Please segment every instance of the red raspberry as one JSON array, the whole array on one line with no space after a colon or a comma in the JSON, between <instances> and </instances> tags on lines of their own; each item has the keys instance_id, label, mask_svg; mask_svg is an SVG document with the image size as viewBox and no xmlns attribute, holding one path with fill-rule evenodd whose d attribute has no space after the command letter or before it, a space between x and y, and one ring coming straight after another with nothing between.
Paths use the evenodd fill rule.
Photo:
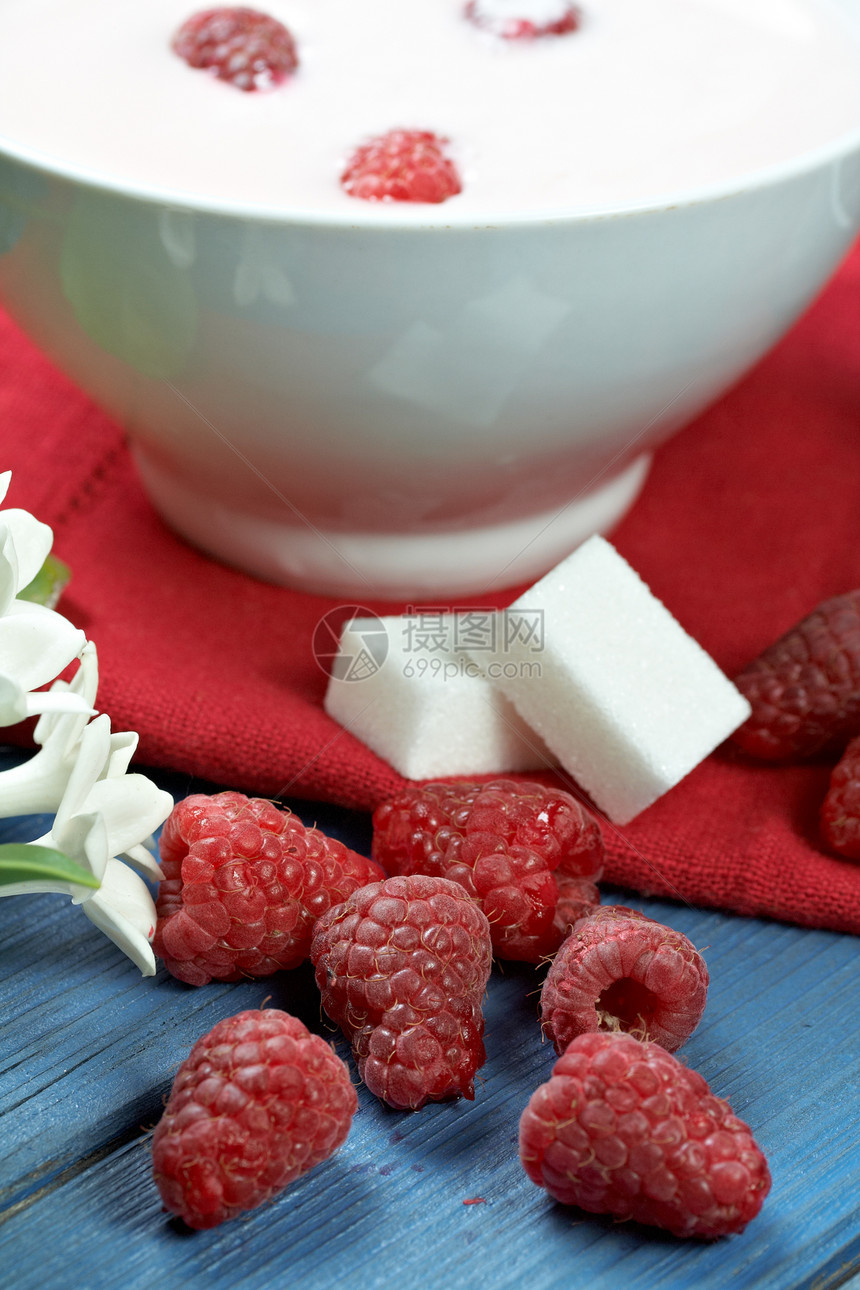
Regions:
<instances>
[{"instance_id":1,"label":"red raspberry","mask_svg":"<svg viewBox=\"0 0 860 1290\"><path fill-rule=\"evenodd\" d=\"M393 878L361 888L317 922L310 952L326 1013L343 1029L351 1043L361 1079L374 1094L398 1109L418 1109L428 1101L441 1101L460 1095L472 1100L474 1074L484 1061L482 998L493 958L486 916L458 884L445 879L419 875Z\"/></svg>"},{"instance_id":2,"label":"red raspberry","mask_svg":"<svg viewBox=\"0 0 860 1290\"><path fill-rule=\"evenodd\" d=\"M247 7L224 7L201 11L188 18L177 31L172 43L173 50L193 68L202 68L246 92L272 89L284 81L299 65L294 39L284 25L266 14Z\"/></svg>"},{"instance_id":3,"label":"red raspberry","mask_svg":"<svg viewBox=\"0 0 860 1290\"><path fill-rule=\"evenodd\" d=\"M444 153L445 140L428 131L394 129L359 146L351 156L341 176L341 185L350 196L367 201L440 203L460 192L463 187L455 165Z\"/></svg>"},{"instance_id":4,"label":"red raspberry","mask_svg":"<svg viewBox=\"0 0 860 1290\"><path fill-rule=\"evenodd\" d=\"M579 921L559 951L546 978L541 995L542 1025L559 1053L563 1053L570 1041L586 1032L620 1030L657 1043L670 1052L680 1047L697 1027L705 1007L709 978L705 962L690 941L682 934L635 911L618 906L604 906Z\"/></svg>"},{"instance_id":5,"label":"red raspberry","mask_svg":"<svg viewBox=\"0 0 860 1290\"><path fill-rule=\"evenodd\" d=\"M358 1101L345 1064L321 1037L310 1034L298 1019L272 1008L265 1011L245 1011L220 1022L197 1042L178 1070L163 1116L155 1130L152 1147L154 1177L166 1207L195 1229L210 1228L271 1199L301 1175L329 1157L346 1139Z\"/></svg>"},{"instance_id":6,"label":"red raspberry","mask_svg":"<svg viewBox=\"0 0 860 1290\"><path fill-rule=\"evenodd\" d=\"M826 843L839 855L854 860L860 860L860 736L850 741L841 759L832 772L829 789L821 810L821 830Z\"/></svg>"},{"instance_id":7,"label":"red raspberry","mask_svg":"<svg viewBox=\"0 0 860 1290\"><path fill-rule=\"evenodd\" d=\"M200 986L212 979L234 981L246 976L261 977L299 965L308 955L314 920L358 888L383 876L377 865L265 800L248 798L234 791L211 796L195 794L178 803L164 826L160 847L164 881L160 883L154 948L175 978Z\"/></svg>"},{"instance_id":8,"label":"red raspberry","mask_svg":"<svg viewBox=\"0 0 860 1290\"><path fill-rule=\"evenodd\" d=\"M577 7L564 0L512 0L469 0L464 9L465 17L476 26L504 39L532 39L552 35L563 35L577 30L581 23L581 13Z\"/></svg>"},{"instance_id":9,"label":"red raspberry","mask_svg":"<svg viewBox=\"0 0 860 1290\"><path fill-rule=\"evenodd\" d=\"M578 921L596 911L600 904L600 893L594 882L586 878L574 878L566 879L556 874L558 889L558 898L553 922L554 930L563 941ZM548 955L541 955L541 961L545 960Z\"/></svg>"},{"instance_id":10,"label":"red raspberry","mask_svg":"<svg viewBox=\"0 0 860 1290\"><path fill-rule=\"evenodd\" d=\"M747 753L774 760L809 756L827 749L841 749L849 738L860 733L860 589L826 600L744 669L734 682L753 707L752 715L732 737Z\"/></svg>"},{"instance_id":11,"label":"red raspberry","mask_svg":"<svg viewBox=\"0 0 860 1290\"><path fill-rule=\"evenodd\" d=\"M434 783L407 789L374 811L372 855L389 873L422 873L447 877L461 884L479 902L490 922L494 952L503 958L537 962L556 951L572 922L600 900L594 883L601 877L604 852L599 826L571 795L536 784L501 779L488 783Z\"/></svg>"},{"instance_id":12,"label":"red raspberry","mask_svg":"<svg viewBox=\"0 0 860 1290\"><path fill-rule=\"evenodd\" d=\"M759 1211L772 1183L768 1166L747 1125L732 1114L729 1103L711 1093L705 1080L659 1046L619 1033L589 1033L574 1040L553 1067L552 1076L532 1096L520 1122L520 1159L529 1178L559 1201L593 1213L604 1213L664 1228L678 1236L713 1238L742 1230Z\"/></svg>"}]
</instances>

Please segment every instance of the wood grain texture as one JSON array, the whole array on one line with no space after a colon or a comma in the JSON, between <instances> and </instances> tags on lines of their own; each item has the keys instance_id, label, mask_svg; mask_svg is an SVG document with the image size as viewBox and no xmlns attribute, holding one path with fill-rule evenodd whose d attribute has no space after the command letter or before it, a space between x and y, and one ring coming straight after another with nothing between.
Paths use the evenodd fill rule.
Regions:
<instances>
[{"instance_id":1,"label":"wood grain texture","mask_svg":"<svg viewBox=\"0 0 860 1290\"><path fill-rule=\"evenodd\" d=\"M473 1102L430 1106L415 1114L390 1111L361 1089L353 1131L341 1151L268 1207L220 1229L192 1235L164 1214L150 1174L149 1137L177 1067L195 1039L222 1017L269 999L348 1049L324 1021L309 968L239 985L183 986L163 972L147 980L62 896L10 897L0 903L0 1285L18 1290L139 1290L178 1285L219 1290L268 1290L286 1285L318 1290L354 1283L370 1290L398 1284L432 1290L473 1290L477 1286L662 1290L678 1287L860 1288L860 1216L856 1188L860 1149L860 1029L855 1022L860 947L856 939L607 893L679 928L704 950L713 981L704 1020L681 1054L750 1123L771 1164L775 1184L761 1214L741 1236L711 1244L688 1242L559 1207L525 1178L516 1155L517 1120L530 1093L549 1073L554 1057L537 1024L538 971L520 964L494 970L487 993L487 1057ZM296 805L301 815L363 850L368 843L367 818L330 808ZM25 826L15 821L0 825L0 841L26 836ZM200 787L158 775L174 793Z\"/></svg>"}]
</instances>

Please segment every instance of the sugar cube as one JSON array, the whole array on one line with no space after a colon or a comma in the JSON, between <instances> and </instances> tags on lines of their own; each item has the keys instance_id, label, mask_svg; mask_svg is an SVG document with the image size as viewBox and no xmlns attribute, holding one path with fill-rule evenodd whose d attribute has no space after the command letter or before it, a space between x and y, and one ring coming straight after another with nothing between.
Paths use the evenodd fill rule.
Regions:
<instances>
[{"instance_id":1,"label":"sugar cube","mask_svg":"<svg viewBox=\"0 0 860 1290\"><path fill-rule=\"evenodd\" d=\"M604 538L591 537L506 610L501 612L492 669L496 684L571 775L613 822L625 824L679 781L749 716L749 704L703 649L684 630L631 567Z\"/></svg>"},{"instance_id":2,"label":"sugar cube","mask_svg":"<svg viewBox=\"0 0 860 1290\"><path fill-rule=\"evenodd\" d=\"M503 694L493 688L481 665L456 646L458 622L456 613L434 613L433 630L418 633L409 615L372 619L354 618L343 629L324 704L326 712L409 779L430 779L442 776L503 773L545 767L554 763L541 740L531 732Z\"/></svg>"}]
</instances>

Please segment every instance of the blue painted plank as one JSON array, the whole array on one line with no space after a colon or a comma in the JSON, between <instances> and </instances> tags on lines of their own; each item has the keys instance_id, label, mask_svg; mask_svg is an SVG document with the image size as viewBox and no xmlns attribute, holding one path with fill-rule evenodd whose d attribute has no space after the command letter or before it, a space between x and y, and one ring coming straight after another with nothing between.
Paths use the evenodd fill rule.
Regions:
<instances>
[{"instance_id":1,"label":"blue painted plank","mask_svg":"<svg viewBox=\"0 0 860 1290\"><path fill-rule=\"evenodd\" d=\"M856 1164L860 1142L860 1035L855 1018L859 945L855 938L798 929L624 895L620 898L681 929L706 950L712 983L705 1019L682 1053L752 1126L771 1163L775 1185L761 1215L741 1236L713 1244L691 1243L558 1207L526 1179L516 1157L517 1122L529 1094L549 1074L554 1054L541 1040L536 1011L540 974L521 964L494 971L487 995L487 1061L473 1102L428 1107L416 1114L392 1112L360 1089L360 1111L343 1150L267 1208L208 1233L188 1234L163 1213L150 1174L148 1139L177 1066L195 1039L218 1019L267 998L330 1037L308 968L260 982L187 988L163 973L146 981L79 911L57 896L0 900L0 1268L14 1269L14 1290L140 1288L158 1284L263 1290L286 1283L319 1290L352 1281L371 1290L398 1282L432 1290L473 1290L474 1286L670 1290L680 1287L832 1288L860 1281L860 1218L856 1201ZM295 804L300 815L366 850L368 819L318 804ZM3 824L0 839L24 835L21 825Z\"/></svg>"}]
</instances>

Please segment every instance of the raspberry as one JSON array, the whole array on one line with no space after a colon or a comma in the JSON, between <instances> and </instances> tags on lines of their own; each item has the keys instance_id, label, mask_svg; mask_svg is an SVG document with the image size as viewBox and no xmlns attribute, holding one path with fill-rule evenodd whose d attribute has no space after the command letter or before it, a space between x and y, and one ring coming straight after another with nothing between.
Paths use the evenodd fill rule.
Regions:
<instances>
[{"instance_id":1,"label":"raspberry","mask_svg":"<svg viewBox=\"0 0 860 1290\"><path fill-rule=\"evenodd\" d=\"M851 860L860 860L860 736L850 741L841 759L831 774L829 789L821 809L821 829L824 840L838 854Z\"/></svg>"},{"instance_id":2,"label":"raspberry","mask_svg":"<svg viewBox=\"0 0 860 1290\"><path fill-rule=\"evenodd\" d=\"M265 800L248 798L234 791L213 795L192 795L177 804L164 826L159 850L165 878L159 889L154 949L175 977L193 985L204 985L211 979L234 981L246 976L261 977L298 965L308 956L314 920L359 887L382 876L377 865Z\"/></svg>"},{"instance_id":3,"label":"raspberry","mask_svg":"<svg viewBox=\"0 0 860 1290\"><path fill-rule=\"evenodd\" d=\"M575 1037L588 1032L620 1030L657 1043L670 1052L680 1047L697 1027L705 1007L709 977L705 962L689 940L682 934L632 910L617 906L605 906L579 921L559 951L544 982L541 996L542 1024L560 1054Z\"/></svg>"},{"instance_id":4,"label":"raspberry","mask_svg":"<svg viewBox=\"0 0 860 1290\"><path fill-rule=\"evenodd\" d=\"M491 966L490 934L485 916L458 884L442 878L419 875L394 877L362 888L318 921L310 951L325 1010L350 1039L360 1076L372 1093L397 1109L418 1109L428 1101L441 1101L460 1095L472 1100L474 1074L485 1060L481 1003Z\"/></svg>"},{"instance_id":5,"label":"raspberry","mask_svg":"<svg viewBox=\"0 0 860 1290\"><path fill-rule=\"evenodd\" d=\"M299 65L294 39L284 25L268 15L247 7L228 7L203 10L188 18L174 35L172 49L193 68L201 68L244 91L268 90L282 83Z\"/></svg>"},{"instance_id":6,"label":"raspberry","mask_svg":"<svg viewBox=\"0 0 860 1290\"><path fill-rule=\"evenodd\" d=\"M554 930L563 940L579 920L594 912L600 904L600 893L595 883L586 878L563 878L556 874L558 889L558 898L553 922ZM548 956L542 955L543 960Z\"/></svg>"},{"instance_id":7,"label":"raspberry","mask_svg":"<svg viewBox=\"0 0 860 1290\"><path fill-rule=\"evenodd\" d=\"M578 8L564 0L469 0L464 9L465 17L476 26L504 39L533 39L551 35L563 35L577 30L581 23L581 14Z\"/></svg>"},{"instance_id":8,"label":"raspberry","mask_svg":"<svg viewBox=\"0 0 860 1290\"><path fill-rule=\"evenodd\" d=\"M331 1156L347 1137L358 1100L345 1064L321 1037L310 1034L302 1022L280 1010L245 1011L219 1022L209 1033L198 1040L177 1072L166 1108L152 1138L153 1173L165 1206L193 1228L211 1228L271 1199L301 1175Z\"/></svg>"},{"instance_id":9,"label":"raspberry","mask_svg":"<svg viewBox=\"0 0 860 1290\"><path fill-rule=\"evenodd\" d=\"M534 1092L520 1120L520 1158L528 1177L562 1203L664 1228L681 1237L713 1238L741 1231L759 1211L771 1185L769 1168L747 1125L733 1114L727 1101L712 1095L704 1078L658 1046L619 1033L588 1033L575 1039L555 1064L551 1078Z\"/></svg>"},{"instance_id":10,"label":"raspberry","mask_svg":"<svg viewBox=\"0 0 860 1290\"><path fill-rule=\"evenodd\" d=\"M394 129L359 146L351 156L341 176L341 185L350 196L367 201L440 203L460 192L462 184L454 163L445 155L444 146L448 141L426 131Z\"/></svg>"},{"instance_id":11,"label":"raspberry","mask_svg":"<svg viewBox=\"0 0 860 1290\"><path fill-rule=\"evenodd\" d=\"M372 855L389 873L424 873L454 879L479 901L490 922L494 952L503 958L536 962L554 953L583 908L600 903L594 883L601 877L604 851L598 824L571 795L536 784L502 779L487 783L434 783L407 789L374 811Z\"/></svg>"},{"instance_id":12,"label":"raspberry","mask_svg":"<svg viewBox=\"0 0 860 1290\"><path fill-rule=\"evenodd\" d=\"M809 756L824 750L841 749L849 738L860 733L860 589L826 600L743 670L734 682L753 707L752 715L735 733L733 739L747 752L762 758L778 760Z\"/></svg>"}]
</instances>

